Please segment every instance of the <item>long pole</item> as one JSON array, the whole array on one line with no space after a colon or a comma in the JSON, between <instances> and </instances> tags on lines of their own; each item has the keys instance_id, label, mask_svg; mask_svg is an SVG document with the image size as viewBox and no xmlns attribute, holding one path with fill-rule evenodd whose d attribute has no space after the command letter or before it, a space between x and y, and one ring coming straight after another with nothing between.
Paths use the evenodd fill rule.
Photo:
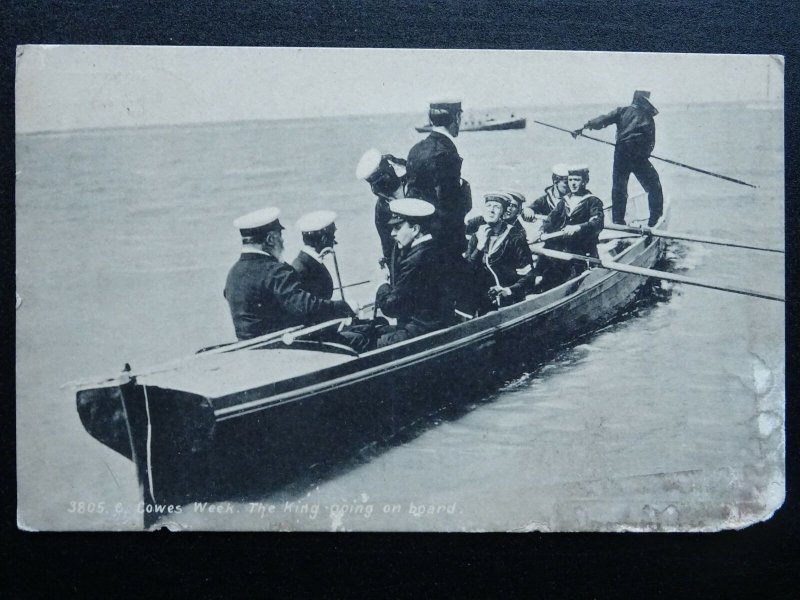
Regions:
<instances>
[{"instance_id":1,"label":"long pole","mask_svg":"<svg viewBox=\"0 0 800 600\"><path fill-rule=\"evenodd\" d=\"M730 177L695 167L665 158L650 154L650 158L654 159L701 173L742 185L748 186L754 188L758 188L755 185ZM568 133L573 134L572 130L567 129L539 121L534 120L535 123L551 128ZM588 139L616 147L616 144L602 139L580 133L579 135Z\"/></svg>"},{"instance_id":2,"label":"long pole","mask_svg":"<svg viewBox=\"0 0 800 600\"><path fill-rule=\"evenodd\" d=\"M784 254L784 249L773 247L757 246L752 244L717 238L698 236L689 234L666 232L643 226L637 227L606 223L604 229L633 233L641 235L651 235L657 237L706 243L717 245L758 250Z\"/></svg>"},{"instance_id":3,"label":"long pole","mask_svg":"<svg viewBox=\"0 0 800 600\"><path fill-rule=\"evenodd\" d=\"M336 277L337 277L338 287L341 297L342 301L345 301L345 298L339 269L337 257L335 251L331 247L331 253L333 257L334 264Z\"/></svg>"},{"instance_id":4,"label":"long pole","mask_svg":"<svg viewBox=\"0 0 800 600\"><path fill-rule=\"evenodd\" d=\"M719 283L706 281L657 270L619 263L612 261L541 248L532 247L531 251L535 254L542 255L561 260L588 263L611 270L647 277L651 277L669 281L746 295L754 297L776 301L785 302L785 298L782 296Z\"/></svg>"}]
</instances>

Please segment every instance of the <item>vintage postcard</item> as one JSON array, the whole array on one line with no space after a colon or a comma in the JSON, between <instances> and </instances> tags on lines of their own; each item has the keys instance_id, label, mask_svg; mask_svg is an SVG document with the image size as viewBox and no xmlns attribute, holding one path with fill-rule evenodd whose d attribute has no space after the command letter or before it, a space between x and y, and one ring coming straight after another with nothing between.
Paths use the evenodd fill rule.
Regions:
<instances>
[{"instance_id":1,"label":"vintage postcard","mask_svg":"<svg viewBox=\"0 0 800 600\"><path fill-rule=\"evenodd\" d=\"M785 498L784 181L783 60L781 56L458 50L99 46L19 46L16 76L16 323L18 527L25 530L481 531L715 531L741 528L770 518Z\"/></svg>"}]
</instances>

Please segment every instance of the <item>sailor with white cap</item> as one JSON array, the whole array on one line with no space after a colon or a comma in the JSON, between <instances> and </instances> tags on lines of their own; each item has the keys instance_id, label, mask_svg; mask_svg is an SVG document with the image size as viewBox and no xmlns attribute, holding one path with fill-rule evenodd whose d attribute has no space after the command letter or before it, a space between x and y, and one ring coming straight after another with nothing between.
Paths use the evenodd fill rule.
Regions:
<instances>
[{"instance_id":1,"label":"sailor with white cap","mask_svg":"<svg viewBox=\"0 0 800 600\"><path fill-rule=\"evenodd\" d=\"M562 236L545 241L545 248L557 250L579 255L597 257L597 242L604 225L604 203L586 187L589 180L589 168L585 165L573 165L568 167L568 185L571 193L559 202L555 209L548 214L544 221L542 229L543 233L561 232ZM540 257L538 269L542 275L541 290L549 289L584 271L587 265Z\"/></svg>"},{"instance_id":2,"label":"sailor with white cap","mask_svg":"<svg viewBox=\"0 0 800 600\"><path fill-rule=\"evenodd\" d=\"M535 215L547 215L555 208L559 201L567 195L569 191L567 182L568 174L568 165L561 163L552 166L552 185L545 188L544 194L534 200L523 208L523 219L527 221L531 221L535 220Z\"/></svg>"},{"instance_id":3,"label":"sailor with white cap","mask_svg":"<svg viewBox=\"0 0 800 600\"><path fill-rule=\"evenodd\" d=\"M282 233L283 227L279 221L280 209L273 207L268 207L247 214L235 220L233 225L239 230L242 240L241 256L228 273L224 293L228 302L237 338L241 340L249 339L292 326L324 321L338 317L348 317L353 315L353 311L345 302L329 300L317 297L302 289L295 270L282 261L284 245Z\"/></svg>"},{"instance_id":4,"label":"sailor with white cap","mask_svg":"<svg viewBox=\"0 0 800 600\"><path fill-rule=\"evenodd\" d=\"M461 160L454 142L459 132L462 111L460 100L438 100L430 103L429 118L432 128L428 137L414 145L409 152L407 160L407 178L406 191L408 196L421 198L432 203L437 211L434 229L443 247L455 257L460 257L466 246L464 219L472 206L469 185L461 179Z\"/></svg>"},{"instance_id":5,"label":"sailor with white cap","mask_svg":"<svg viewBox=\"0 0 800 600\"><path fill-rule=\"evenodd\" d=\"M650 91L636 90L630 105L616 108L609 113L590 120L581 128L572 132L574 139L581 135L584 128L599 130L612 124L616 124L616 138L612 179L612 217L614 223L624 224L627 201L627 188L630 174L633 173L648 195L649 213L648 227L654 226L663 213L663 192L659 176L649 159L655 144L655 117L659 112L650 101Z\"/></svg>"},{"instance_id":6,"label":"sailor with white cap","mask_svg":"<svg viewBox=\"0 0 800 600\"><path fill-rule=\"evenodd\" d=\"M371 340L350 341L351 345L362 349L374 346L380 347L395 343L448 326L454 319L454 304L447 281L447 274L443 266L444 259L441 248L430 232L431 220L435 211L433 205L420 199L406 198L390 202L392 235L396 245L389 265L390 282L380 286L376 293L376 306L385 316L397 319L396 325L382 325L372 336ZM352 335L343 330L342 335L348 337ZM367 334L362 331L361 338Z\"/></svg>"},{"instance_id":7,"label":"sailor with white cap","mask_svg":"<svg viewBox=\"0 0 800 600\"><path fill-rule=\"evenodd\" d=\"M292 265L297 273L302 288L316 297L331 300L334 287L331 274L323 263L323 257L333 251L333 247L336 243L335 236L336 227L334 222L337 215L333 211L325 210L319 210L303 215L297 222L297 229L301 232L303 245Z\"/></svg>"},{"instance_id":8,"label":"sailor with white cap","mask_svg":"<svg viewBox=\"0 0 800 600\"><path fill-rule=\"evenodd\" d=\"M388 205L391 200L405 197L404 191L405 175L399 177L391 163L405 167L406 160L397 158L390 154L382 155L379 150L372 148L363 154L356 168L356 178L367 181L376 197L374 216L375 226L380 238L383 255L382 265L389 260L394 243L390 235L391 227L387 224L391 214Z\"/></svg>"}]
</instances>

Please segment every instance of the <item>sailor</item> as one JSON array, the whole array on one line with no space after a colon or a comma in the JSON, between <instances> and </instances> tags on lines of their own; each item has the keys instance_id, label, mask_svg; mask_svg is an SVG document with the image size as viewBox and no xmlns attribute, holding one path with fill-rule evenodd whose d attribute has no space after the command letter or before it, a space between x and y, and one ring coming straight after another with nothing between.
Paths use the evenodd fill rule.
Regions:
<instances>
[{"instance_id":1,"label":"sailor","mask_svg":"<svg viewBox=\"0 0 800 600\"><path fill-rule=\"evenodd\" d=\"M663 213L663 193L659 176L649 159L655 144L655 125L654 118L659 112L649 100L650 91L636 90L630 106L619 107L607 114L588 121L582 128L571 132L574 138L581 134L584 128L598 130L614 123L617 127L613 169L612 192L612 218L614 223L624 224L627 201L627 188L630 174L633 173L648 195L649 213L648 227L654 226Z\"/></svg>"},{"instance_id":2,"label":"sailor","mask_svg":"<svg viewBox=\"0 0 800 600\"><path fill-rule=\"evenodd\" d=\"M479 292L478 312L486 312L503 305L508 305L521 300L533 290L534 276L532 258L524 232L515 232L513 227L503 218L507 213L509 206L515 201L510 193L492 192L484 196L485 207L484 216L485 221L471 237L467 252L467 259L474 271L476 288Z\"/></svg>"},{"instance_id":3,"label":"sailor","mask_svg":"<svg viewBox=\"0 0 800 600\"><path fill-rule=\"evenodd\" d=\"M530 222L534 220L536 215L547 215L555 208L559 201L567 195L569 191L567 180L568 178L568 168L566 164L561 163L553 166L552 171L552 185L545 188L544 194L523 207L522 214L524 220Z\"/></svg>"},{"instance_id":4,"label":"sailor","mask_svg":"<svg viewBox=\"0 0 800 600\"><path fill-rule=\"evenodd\" d=\"M525 230L519 220L521 209L525 203L525 199L524 195L517 191L512 191L508 190L501 193L508 198L508 205L502 217L503 221L508 224L511 229L510 233L514 235L522 235L524 239L526 235ZM485 216L481 214L466 221L466 232L469 239L478 229L482 225L486 223Z\"/></svg>"},{"instance_id":5,"label":"sailor","mask_svg":"<svg viewBox=\"0 0 800 600\"><path fill-rule=\"evenodd\" d=\"M237 338L241 340L249 339L292 326L324 321L330 319L353 316L353 312L349 305L342 301L333 301L317 297L302 289L300 281L294 269L282 261L284 242L282 235L283 227L279 220L280 210L272 206L246 214L234 221L234 226L239 229L242 240L241 256L228 273L224 294L228 302Z\"/></svg>"},{"instance_id":6,"label":"sailor","mask_svg":"<svg viewBox=\"0 0 800 600\"><path fill-rule=\"evenodd\" d=\"M365 152L360 159L356 168L356 177L367 182L376 198L374 213L374 223L380 239L383 254L382 265L387 263L390 258L394 242L391 236L391 227L387 224L392 215L389 206L389 201L405 197L404 188L405 176L399 176L394 169L393 164L405 166L406 161L389 154L382 155L378 150L373 148Z\"/></svg>"},{"instance_id":7,"label":"sailor","mask_svg":"<svg viewBox=\"0 0 800 600\"><path fill-rule=\"evenodd\" d=\"M456 100L443 100L430 103L429 118L432 128L428 137L414 145L409 152L406 167L407 180L406 191L408 197L420 198L433 204L437 212L433 227L438 240L444 249L454 256L461 256L466 247L464 220L472 205L469 184L461 179L461 160L453 139L458 136L462 116L461 102Z\"/></svg>"},{"instance_id":8,"label":"sailor","mask_svg":"<svg viewBox=\"0 0 800 600\"><path fill-rule=\"evenodd\" d=\"M301 216L296 225L302 236L303 246L292 264L298 276L301 288L318 298L330 300L333 294L333 280L329 271L323 262L323 258L333 251L333 246L337 243L335 239L336 226L335 225L336 213L326 210L320 210Z\"/></svg>"},{"instance_id":9,"label":"sailor","mask_svg":"<svg viewBox=\"0 0 800 600\"><path fill-rule=\"evenodd\" d=\"M546 241L544 247L573 254L598 258L597 247L599 235L604 225L604 217L603 202L586 187L589 180L589 168L585 165L575 165L568 168L568 183L570 194L561 199L557 205L545 218L541 231L546 234L560 232L560 236ZM587 268L586 264L564 261L542 256L536 269L542 277L539 287L539 291L550 289L576 276Z\"/></svg>"}]
</instances>

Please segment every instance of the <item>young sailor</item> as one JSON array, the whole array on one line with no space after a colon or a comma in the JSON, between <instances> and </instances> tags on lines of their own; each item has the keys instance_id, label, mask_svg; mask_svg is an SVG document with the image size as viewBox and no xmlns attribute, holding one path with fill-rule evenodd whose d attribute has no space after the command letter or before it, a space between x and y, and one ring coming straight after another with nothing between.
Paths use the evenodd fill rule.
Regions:
<instances>
[{"instance_id":1,"label":"young sailor","mask_svg":"<svg viewBox=\"0 0 800 600\"><path fill-rule=\"evenodd\" d=\"M522 211L523 219L529 222L535 220L536 215L547 215L555 208L559 201L569 193L568 182L568 167L564 164L558 164L553 166L552 171L552 185L545 188L544 194L534 200L529 204L524 205Z\"/></svg>"},{"instance_id":2,"label":"young sailor","mask_svg":"<svg viewBox=\"0 0 800 600\"><path fill-rule=\"evenodd\" d=\"M502 194L508 197L508 205L502 217L503 221L507 223L511 229L511 234L526 236L525 230L519 220L521 208L525 202L525 197L520 192L514 191L503 191ZM478 229L482 225L486 223L484 215L479 215L469 219L466 223L466 231L467 237L471 237Z\"/></svg>"},{"instance_id":3,"label":"young sailor","mask_svg":"<svg viewBox=\"0 0 800 600\"><path fill-rule=\"evenodd\" d=\"M390 258L394 242L391 236L391 227L387 224L392 215L389 206L389 202L396 199L405 197L404 188L405 176L398 176L391 162L405 167L405 160L397 158L389 154L383 155L376 149L370 149L363 154L356 168L356 177L367 182L376 198L374 213L374 223L380 239L382 250L382 264L387 263Z\"/></svg>"},{"instance_id":4,"label":"young sailor","mask_svg":"<svg viewBox=\"0 0 800 600\"><path fill-rule=\"evenodd\" d=\"M294 269L282 260L284 245L282 234L283 227L279 220L280 209L269 207L246 214L235 220L234 225L240 232L242 243L241 256L228 273L224 293L228 302L237 338L241 340L249 339L292 326L324 321L330 319L353 316L353 311L345 302L322 299L302 289L299 279Z\"/></svg>"},{"instance_id":5,"label":"young sailor","mask_svg":"<svg viewBox=\"0 0 800 600\"><path fill-rule=\"evenodd\" d=\"M654 226L663 213L663 193L659 176L649 159L655 144L655 125L654 118L659 112L649 100L650 91L636 90L631 105L617 108L609 113L588 121L583 127L571 133L575 139L585 128L598 130L613 124L617 126L613 168L612 193L612 217L614 223L624 224L627 201L627 188L630 175L632 172L648 194L649 216L648 226Z\"/></svg>"},{"instance_id":6,"label":"young sailor","mask_svg":"<svg viewBox=\"0 0 800 600\"><path fill-rule=\"evenodd\" d=\"M478 292L478 311L483 312L522 300L533 288L534 278L532 257L524 233L517 232L503 218L510 204L514 201L509 194L501 192L485 194L485 221L471 237L467 252L467 260L473 268L476 288Z\"/></svg>"},{"instance_id":7,"label":"young sailor","mask_svg":"<svg viewBox=\"0 0 800 600\"><path fill-rule=\"evenodd\" d=\"M549 213L545 219L542 230L546 234L559 232L562 236L546 240L544 248L551 249L579 255L597 257L597 243L604 224L604 213L602 201L588 190L586 186L589 180L589 168L584 165L576 165L568 168L568 183L570 194L560 200L555 209ZM541 256L537 270L543 276L538 290L542 291L552 288L575 276L586 269L586 265Z\"/></svg>"},{"instance_id":8,"label":"young sailor","mask_svg":"<svg viewBox=\"0 0 800 600\"><path fill-rule=\"evenodd\" d=\"M291 265L297 273L301 288L319 298L330 300L333 294L333 280L329 271L323 262L323 257L333 251L333 247L336 243L335 236L336 227L334 221L337 215L333 211L321 210L304 215L298 220L296 225L302 236L303 246Z\"/></svg>"}]
</instances>

